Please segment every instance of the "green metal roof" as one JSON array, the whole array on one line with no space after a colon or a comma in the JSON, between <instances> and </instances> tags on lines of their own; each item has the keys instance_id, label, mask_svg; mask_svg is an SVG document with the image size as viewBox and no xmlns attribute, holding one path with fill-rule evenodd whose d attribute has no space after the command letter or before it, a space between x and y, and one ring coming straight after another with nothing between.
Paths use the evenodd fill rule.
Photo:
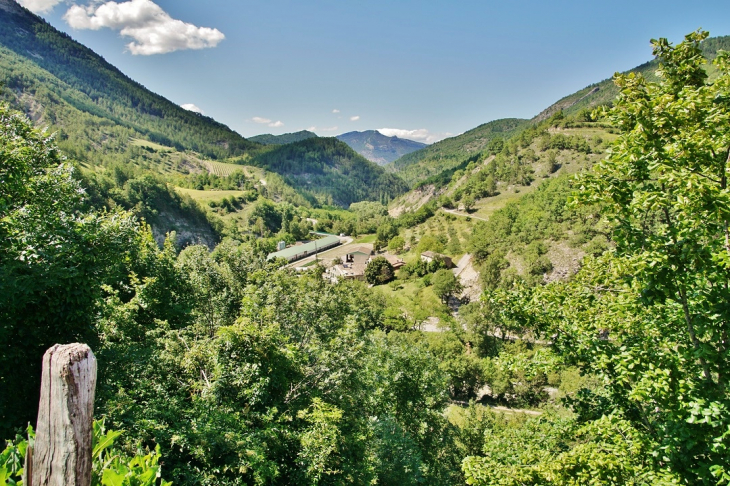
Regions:
<instances>
[{"instance_id":1,"label":"green metal roof","mask_svg":"<svg viewBox=\"0 0 730 486\"><path fill-rule=\"evenodd\" d=\"M339 237L335 236L328 236L302 245L292 246L278 252L271 253L267 256L267 260L281 257L290 260L297 255L306 252L310 255L312 255L324 247L332 247L340 243Z\"/></svg>"}]
</instances>

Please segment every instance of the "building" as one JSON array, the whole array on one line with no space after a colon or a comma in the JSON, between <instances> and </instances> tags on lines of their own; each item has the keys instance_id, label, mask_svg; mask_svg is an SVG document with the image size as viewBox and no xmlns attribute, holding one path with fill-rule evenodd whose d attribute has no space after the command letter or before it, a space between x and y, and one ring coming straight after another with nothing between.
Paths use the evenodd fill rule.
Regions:
<instances>
[{"instance_id":1,"label":"building","mask_svg":"<svg viewBox=\"0 0 730 486\"><path fill-rule=\"evenodd\" d=\"M395 255L387 254L381 255L386 258L386 259L391 265L394 269L397 269L405 265L405 262L399 257Z\"/></svg>"},{"instance_id":2,"label":"building","mask_svg":"<svg viewBox=\"0 0 730 486\"><path fill-rule=\"evenodd\" d=\"M283 258L290 262L296 261L316 254L325 250L330 249L340 244L340 239L336 236L329 236L300 245L292 246L276 252L271 253L267 256L267 260L272 260L276 258Z\"/></svg>"},{"instance_id":3,"label":"building","mask_svg":"<svg viewBox=\"0 0 730 486\"><path fill-rule=\"evenodd\" d=\"M333 284L340 280L365 280L365 269L368 263L343 263L338 265L335 265L327 269L326 276Z\"/></svg>"},{"instance_id":4,"label":"building","mask_svg":"<svg viewBox=\"0 0 730 486\"><path fill-rule=\"evenodd\" d=\"M365 245L361 245L354 247L347 253L343 259L343 263L349 264L350 263L366 263L370 260L373 250L371 246Z\"/></svg>"},{"instance_id":5,"label":"building","mask_svg":"<svg viewBox=\"0 0 730 486\"><path fill-rule=\"evenodd\" d=\"M420 259L425 262L429 263L436 259L442 259L446 265L446 268L452 268L453 266L452 259L447 256L442 254L429 251L426 251L421 253Z\"/></svg>"}]
</instances>

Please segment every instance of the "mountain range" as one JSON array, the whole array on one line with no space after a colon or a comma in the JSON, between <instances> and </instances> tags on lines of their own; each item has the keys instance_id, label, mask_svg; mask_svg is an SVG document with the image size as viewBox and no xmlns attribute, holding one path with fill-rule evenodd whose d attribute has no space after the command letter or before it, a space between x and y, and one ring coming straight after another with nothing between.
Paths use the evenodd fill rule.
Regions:
<instances>
[{"instance_id":1,"label":"mountain range","mask_svg":"<svg viewBox=\"0 0 730 486\"><path fill-rule=\"evenodd\" d=\"M369 130L360 132L356 131L340 134L336 138L346 143L354 150L369 160L380 165L385 165L394 161L405 155L421 149L427 146L426 144L393 136L386 136L375 130Z\"/></svg>"}]
</instances>

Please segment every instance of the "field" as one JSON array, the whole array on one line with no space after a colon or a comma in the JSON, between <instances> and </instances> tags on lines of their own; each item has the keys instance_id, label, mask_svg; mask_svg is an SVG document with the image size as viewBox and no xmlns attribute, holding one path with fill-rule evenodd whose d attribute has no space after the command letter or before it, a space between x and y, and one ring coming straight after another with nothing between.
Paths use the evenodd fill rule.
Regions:
<instances>
[{"instance_id":1,"label":"field","mask_svg":"<svg viewBox=\"0 0 730 486\"><path fill-rule=\"evenodd\" d=\"M243 191L231 190L207 191L175 187L176 191L181 194L188 195L197 202L206 203L210 201L219 201L230 196L239 197L237 196L242 196L246 193Z\"/></svg>"},{"instance_id":2,"label":"field","mask_svg":"<svg viewBox=\"0 0 730 486\"><path fill-rule=\"evenodd\" d=\"M232 164L214 161L203 161L203 163L210 173L214 174L220 177L225 177L230 175L236 171L242 171L247 177L251 177L256 173L262 172L252 167L235 164Z\"/></svg>"}]
</instances>

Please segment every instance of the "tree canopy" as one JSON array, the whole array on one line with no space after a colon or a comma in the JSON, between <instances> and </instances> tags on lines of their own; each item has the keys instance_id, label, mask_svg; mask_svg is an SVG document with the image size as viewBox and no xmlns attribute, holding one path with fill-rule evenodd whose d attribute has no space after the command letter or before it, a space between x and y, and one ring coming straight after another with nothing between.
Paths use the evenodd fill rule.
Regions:
<instances>
[{"instance_id":1,"label":"tree canopy","mask_svg":"<svg viewBox=\"0 0 730 486\"><path fill-rule=\"evenodd\" d=\"M568 482L584 476L586 482L649 484L726 484L730 479L728 455L730 418L727 374L730 364L728 351L730 260L728 227L730 195L726 184L730 161L730 66L728 53L720 53L713 64L719 75L710 83L699 44L708 34L700 31L687 35L684 42L672 47L664 38L652 42L660 64L657 83L636 74L617 75L615 81L621 92L613 107L605 112L622 133L605 160L578 179L577 203L596 205L609 223L615 250L587 260L581 272L571 282L524 290L492 291L491 303L500 304L503 318L525 323L554 338L556 348L563 358L604 379L605 389L597 393L584 390L571 403L581 429L571 433L591 439L581 445L555 442L553 457L526 454L519 458L490 455L490 444L485 445L485 457L470 457L463 464L470 484L539 484L543 481ZM633 451L624 462L614 462L625 450Z\"/></svg>"}]
</instances>

